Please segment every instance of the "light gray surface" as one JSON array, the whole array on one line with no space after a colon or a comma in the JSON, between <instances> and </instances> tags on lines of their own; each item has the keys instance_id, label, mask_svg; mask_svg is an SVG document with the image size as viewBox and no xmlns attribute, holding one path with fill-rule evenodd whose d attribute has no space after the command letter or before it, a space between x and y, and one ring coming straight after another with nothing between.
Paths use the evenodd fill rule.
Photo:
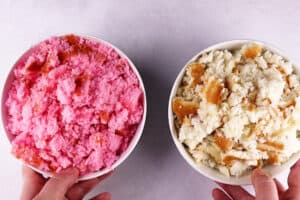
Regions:
<instances>
[{"instance_id":1,"label":"light gray surface","mask_svg":"<svg viewBox=\"0 0 300 200\"><path fill-rule=\"evenodd\" d=\"M202 49L211 44L229 39L249 38L266 41L284 50L296 63L300 63L299 51L300 43L300 23L299 19L300 1L295 0L286 2L282 1L221 1L213 0L201 1L197 0L183 1L178 0L168 1L157 0L153 1L124 0L116 1L111 0L99 1L63 1L59 0L11 1L2 0L0 8L0 75L0 85L3 86L6 75L16 59L31 45L52 35L68 33L78 33L96 36L113 43L121 49L131 58L138 68L144 80L148 98L148 115L145 130L141 140L137 147L125 163L120 166L112 177L108 179L94 191L111 191L114 200L130 200L135 199L142 200L165 199L179 200L184 199L211 199L210 193L215 184L201 175L196 173L180 156L170 137L167 119L167 104L170 88L177 74L186 61ZM20 164L9 155L10 147L1 126L0 147L0 189L1 199L17 199L21 188ZM279 177L284 180L287 172Z\"/></svg>"}]
</instances>

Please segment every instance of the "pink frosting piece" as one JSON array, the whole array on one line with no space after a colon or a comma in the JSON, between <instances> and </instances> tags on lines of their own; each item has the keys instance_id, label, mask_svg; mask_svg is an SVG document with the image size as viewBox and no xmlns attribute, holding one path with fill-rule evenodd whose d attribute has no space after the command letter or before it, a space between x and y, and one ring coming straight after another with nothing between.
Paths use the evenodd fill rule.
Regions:
<instances>
[{"instance_id":1,"label":"pink frosting piece","mask_svg":"<svg viewBox=\"0 0 300 200\"><path fill-rule=\"evenodd\" d=\"M12 143L12 153L27 163L43 171L58 172L71 166L76 167L80 170L81 175L98 171L112 165L126 149L135 133L143 115L143 93L136 75L131 68L126 58L121 57L113 48L105 44L72 35L60 37L53 37L37 45L33 53L29 55L25 62L18 65L14 70L15 79L12 83L6 103L9 114L7 128L8 132L14 136Z\"/></svg>"}]
</instances>

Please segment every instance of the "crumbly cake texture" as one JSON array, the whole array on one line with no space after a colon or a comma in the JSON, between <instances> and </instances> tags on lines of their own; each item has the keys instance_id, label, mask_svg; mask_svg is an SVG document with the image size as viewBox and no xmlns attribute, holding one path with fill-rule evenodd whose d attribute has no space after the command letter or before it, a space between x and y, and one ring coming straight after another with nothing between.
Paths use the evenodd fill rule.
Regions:
<instances>
[{"instance_id":1,"label":"crumbly cake texture","mask_svg":"<svg viewBox=\"0 0 300 200\"><path fill-rule=\"evenodd\" d=\"M236 50L216 50L202 54L194 61L188 64L180 85L172 102L172 107L175 118L175 125L178 131L178 137L197 164L203 164L216 169L227 176L240 176L254 168L259 168L269 165L279 165L287 161L292 155L300 150L299 128L300 122L300 85L299 78L295 73L291 62L255 43L249 43Z\"/></svg>"},{"instance_id":2,"label":"crumbly cake texture","mask_svg":"<svg viewBox=\"0 0 300 200\"><path fill-rule=\"evenodd\" d=\"M15 67L14 72L15 79L12 83L6 103L8 111L8 119L7 130L14 138L12 142L12 153L25 162L43 171L52 172L58 172L71 166L77 167L82 175L109 167L114 163L127 148L138 127L143 115L143 93L137 77L130 66L127 59L120 56L110 45L73 35L58 37L53 37L37 45L32 53L26 58L24 62Z\"/></svg>"}]
</instances>

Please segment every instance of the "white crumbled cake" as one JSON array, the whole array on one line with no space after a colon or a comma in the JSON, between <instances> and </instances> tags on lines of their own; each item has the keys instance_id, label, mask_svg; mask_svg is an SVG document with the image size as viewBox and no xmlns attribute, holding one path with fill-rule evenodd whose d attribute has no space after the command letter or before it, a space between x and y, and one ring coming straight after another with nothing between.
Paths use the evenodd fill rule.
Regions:
<instances>
[{"instance_id":1,"label":"white crumbled cake","mask_svg":"<svg viewBox=\"0 0 300 200\"><path fill-rule=\"evenodd\" d=\"M300 127L300 84L298 76L294 73L292 64L281 56L262 48L259 44L249 43L236 50L218 50L205 53L187 66L185 74L174 98L172 104L179 139L184 145L195 161L200 164L204 164L217 169L222 173L228 176L239 176L251 169L268 165L279 165L287 161L292 155L300 150L300 135L298 131Z\"/></svg>"}]
</instances>

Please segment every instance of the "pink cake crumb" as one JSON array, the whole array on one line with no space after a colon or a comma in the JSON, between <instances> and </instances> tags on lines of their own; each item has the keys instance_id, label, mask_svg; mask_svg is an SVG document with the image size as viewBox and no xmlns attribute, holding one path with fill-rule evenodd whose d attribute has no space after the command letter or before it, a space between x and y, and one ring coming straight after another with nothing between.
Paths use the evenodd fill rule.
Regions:
<instances>
[{"instance_id":1,"label":"pink cake crumb","mask_svg":"<svg viewBox=\"0 0 300 200\"><path fill-rule=\"evenodd\" d=\"M33 166L43 171L52 172L57 172L69 167L77 167L82 175L98 171L111 166L127 148L142 119L144 107L143 102L143 93L137 77L126 59L120 56L111 46L73 35L58 37L53 37L37 45L32 53L28 56L24 62L15 67L14 72L15 78L10 88L6 102L9 114L7 128L8 132L13 136L12 145L12 152L16 157Z\"/></svg>"}]
</instances>

